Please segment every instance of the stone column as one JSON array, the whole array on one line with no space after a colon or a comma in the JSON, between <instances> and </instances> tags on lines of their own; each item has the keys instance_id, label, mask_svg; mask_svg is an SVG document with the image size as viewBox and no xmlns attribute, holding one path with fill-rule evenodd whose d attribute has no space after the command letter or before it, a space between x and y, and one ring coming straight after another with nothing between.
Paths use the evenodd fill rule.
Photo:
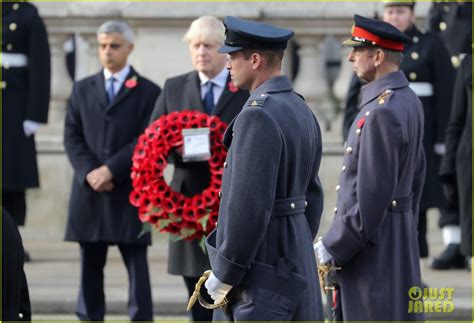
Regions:
<instances>
[{"instance_id":1,"label":"stone column","mask_svg":"<svg viewBox=\"0 0 474 323\"><path fill-rule=\"evenodd\" d=\"M323 131L334 113L330 97L329 88L327 82L325 61L321 45L324 35L317 35L301 34L296 36L296 40L300 46L298 53L300 57L299 71L294 83L295 90L305 97L307 103L318 118Z\"/></svg>"},{"instance_id":2,"label":"stone column","mask_svg":"<svg viewBox=\"0 0 474 323\"><path fill-rule=\"evenodd\" d=\"M63 45L69 35L67 34L53 33L49 35L49 40L51 55L51 95L48 121L48 125L40 129L39 136L62 136L64 117L65 117L66 103L71 91L72 83L67 72L65 57L65 53L63 49Z\"/></svg>"},{"instance_id":3,"label":"stone column","mask_svg":"<svg viewBox=\"0 0 474 323\"><path fill-rule=\"evenodd\" d=\"M351 61L350 63L347 58L352 49L351 47L343 47L342 52L342 56L341 65L340 69L339 74L333 85L333 92L336 98L342 102L340 103L344 103L346 99L349 87L353 74L354 74ZM348 37L338 37L341 42Z\"/></svg>"},{"instance_id":4,"label":"stone column","mask_svg":"<svg viewBox=\"0 0 474 323\"><path fill-rule=\"evenodd\" d=\"M96 32L91 34L82 34L81 37L84 40L83 53L82 55L78 55L79 60L82 60L79 65L84 67L87 72L85 76L91 75L97 73L101 68L100 62L98 56L98 46Z\"/></svg>"}]
</instances>

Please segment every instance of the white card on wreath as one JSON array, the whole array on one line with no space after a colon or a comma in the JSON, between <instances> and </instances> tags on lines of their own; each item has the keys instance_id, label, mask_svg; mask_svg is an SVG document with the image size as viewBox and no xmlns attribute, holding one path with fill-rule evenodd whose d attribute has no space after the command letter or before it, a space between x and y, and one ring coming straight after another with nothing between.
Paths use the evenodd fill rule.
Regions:
<instances>
[{"instance_id":1,"label":"white card on wreath","mask_svg":"<svg viewBox=\"0 0 474 323\"><path fill-rule=\"evenodd\" d=\"M184 162L197 161L204 161L209 160L210 156L210 128L194 128L192 129L183 129L182 132L184 146L183 159Z\"/></svg>"}]
</instances>

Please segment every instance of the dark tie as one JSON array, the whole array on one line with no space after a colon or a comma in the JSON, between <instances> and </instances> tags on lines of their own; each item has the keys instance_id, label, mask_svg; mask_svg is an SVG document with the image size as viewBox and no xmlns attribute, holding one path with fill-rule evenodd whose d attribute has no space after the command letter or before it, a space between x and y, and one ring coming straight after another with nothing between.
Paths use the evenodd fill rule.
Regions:
<instances>
[{"instance_id":1,"label":"dark tie","mask_svg":"<svg viewBox=\"0 0 474 323\"><path fill-rule=\"evenodd\" d=\"M114 85L115 81L116 81L114 77L110 77L107 81L107 89L106 89L108 100L109 105L113 100L115 96Z\"/></svg>"},{"instance_id":2,"label":"dark tie","mask_svg":"<svg viewBox=\"0 0 474 323\"><path fill-rule=\"evenodd\" d=\"M214 107L214 96L213 89L215 84L211 81L208 81L208 89L205 95L204 100L204 105L205 109L208 114L211 114Z\"/></svg>"}]
</instances>

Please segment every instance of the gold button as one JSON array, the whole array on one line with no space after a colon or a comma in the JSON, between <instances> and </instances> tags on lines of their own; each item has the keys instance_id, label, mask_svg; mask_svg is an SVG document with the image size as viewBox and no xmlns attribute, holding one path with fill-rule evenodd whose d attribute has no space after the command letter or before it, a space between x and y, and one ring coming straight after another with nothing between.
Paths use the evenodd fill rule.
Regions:
<instances>
[{"instance_id":1,"label":"gold button","mask_svg":"<svg viewBox=\"0 0 474 323\"><path fill-rule=\"evenodd\" d=\"M221 198L222 196L222 192L219 191L218 193L218 197Z\"/></svg>"},{"instance_id":2,"label":"gold button","mask_svg":"<svg viewBox=\"0 0 474 323\"><path fill-rule=\"evenodd\" d=\"M233 137L235 133L233 131L232 133L232 137Z\"/></svg>"},{"instance_id":3,"label":"gold button","mask_svg":"<svg viewBox=\"0 0 474 323\"><path fill-rule=\"evenodd\" d=\"M359 127L356 131L356 133L359 137L361 134L361 130Z\"/></svg>"},{"instance_id":4,"label":"gold button","mask_svg":"<svg viewBox=\"0 0 474 323\"><path fill-rule=\"evenodd\" d=\"M351 154L353 150L352 147L347 147L346 149L346 153L349 154Z\"/></svg>"},{"instance_id":5,"label":"gold button","mask_svg":"<svg viewBox=\"0 0 474 323\"><path fill-rule=\"evenodd\" d=\"M334 207L334 213L337 213L337 209L338 211L337 207Z\"/></svg>"},{"instance_id":6,"label":"gold button","mask_svg":"<svg viewBox=\"0 0 474 323\"><path fill-rule=\"evenodd\" d=\"M416 36L415 35L412 39L412 40L414 43L418 43L419 42L419 38Z\"/></svg>"},{"instance_id":7,"label":"gold button","mask_svg":"<svg viewBox=\"0 0 474 323\"><path fill-rule=\"evenodd\" d=\"M335 189L337 191L339 191L341 187L340 185L337 185Z\"/></svg>"},{"instance_id":8,"label":"gold button","mask_svg":"<svg viewBox=\"0 0 474 323\"><path fill-rule=\"evenodd\" d=\"M414 81L415 80L417 79L417 74L415 72L411 72L409 75L410 80Z\"/></svg>"},{"instance_id":9,"label":"gold button","mask_svg":"<svg viewBox=\"0 0 474 323\"><path fill-rule=\"evenodd\" d=\"M367 111L365 114L365 116L369 116L370 115L370 111Z\"/></svg>"},{"instance_id":10,"label":"gold button","mask_svg":"<svg viewBox=\"0 0 474 323\"><path fill-rule=\"evenodd\" d=\"M17 28L17 24L13 22L13 24L12 22L9 26L9 28L11 31L15 31Z\"/></svg>"},{"instance_id":11,"label":"gold button","mask_svg":"<svg viewBox=\"0 0 474 323\"><path fill-rule=\"evenodd\" d=\"M392 206L394 209L397 205L397 203L394 199L392 202Z\"/></svg>"},{"instance_id":12,"label":"gold button","mask_svg":"<svg viewBox=\"0 0 474 323\"><path fill-rule=\"evenodd\" d=\"M16 3L15 4L14 3L12 7L13 9L14 10L18 10L19 9L19 5L20 4Z\"/></svg>"},{"instance_id":13,"label":"gold button","mask_svg":"<svg viewBox=\"0 0 474 323\"><path fill-rule=\"evenodd\" d=\"M223 168L227 168L227 162L224 162L223 166L225 167Z\"/></svg>"},{"instance_id":14,"label":"gold button","mask_svg":"<svg viewBox=\"0 0 474 323\"><path fill-rule=\"evenodd\" d=\"M448 25L447 24L446 22L440 22L439 27L439 28L441 31L445 31L446 30Z\"/></svg>"},{"instance_id":15,"label":"gold button","mask_svg":"<svg viewBox=\"0 0 474 323\"><path fill-rule=\"evenodd\" d=\"M11 44L7 44L6 47L7 50L10 51L13 49L13 45Z\"/></svg>"},{"instance_id":16,"label":"gold button","mask_svg":"<svg viewBox=\"0 0 474 323\"><path fill-rule=\"evenodd\" d=\"M297 206L293 203L290 204L290 209L294 210L296 207Z\"/></svg>"},{"instance_id":17,"label":"gold button","mask_svg":"<svg viewBox=\"0 0 474 323\"><path fill-rule=\"evenodd\" d=\"M411 54L411 58L414 60L418 60L419 58L419 54L416 52L412 52Z\"/></svg>"},{"instance_id":18,"label":"gold button","mask_svg":"<svg viewBox=\"0 0 474 323\"><path fill-rule=\"evenodd\" d=\"M308 205L308 203L309 202L305 201L305 207L309 206Z\"/></svg>"},{"instance_id":19,"label":"gold button","mask_svg":"<svg viewBox=\"0 0 474 323\"><path fill-rule=\"evenodd\" d=\"M0 88L3 89L5 89L7 87L7 83L4 81L3 80L0 84Z\"/></svg>"},{"instance_id":20,"label":"gold button","mask_svg":"<svg viewBox=\"0 0 474 323\"><path fill-rule=\"evenodd\" d=\"M461 60L459 56L458 56L455 55L451 57L451 62L454 68L459 68L461 64Z\"/></svg>"},{"instance_id":21,"label":"gold button","mask_svg":"<svg viewBox=\"0 0 474 323\"><path fill-rule=\"evenodd\" d=\"M342 171L345 172L346 168L346 167L344 164L342 167Z\"/></svg>"}]
</instances>

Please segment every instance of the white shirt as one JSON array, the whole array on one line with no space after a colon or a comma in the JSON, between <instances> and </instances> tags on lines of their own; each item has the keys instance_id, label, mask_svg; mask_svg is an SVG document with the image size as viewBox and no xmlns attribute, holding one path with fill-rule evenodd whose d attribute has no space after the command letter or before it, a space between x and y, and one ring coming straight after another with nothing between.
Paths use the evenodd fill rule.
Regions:
<instances>
[{"instance_id":1,"label":"white shirt","mask_svg":"<svg viewBox=\"0 0 474 323\"><path fill-rule=\"evenodd\" d=\"M114 76L115 82L113 83L114 89L114 94L117 95L117 94L121 88L121 87L126 80L127 77L130 72L130 67L128 64L121 70L113 74L107 69L105 67L103 70L105 85L105 89L107 90L109 86L109 81L110 77Z\"/></svg>"},{"instance_id":2,"label":"white shirt","mask_svg":"<svg viewBox=\"0 0 474 323\"><path fill-rule=\"evenodd\" d=\"M216 105L226 86L227 86L227 82L229 71L225 67L220 73L215 76L212 80L214 84L213 90L214 98L214 105ZM203 101L206 93L207 93L209 85L208 84L209 78L201 72L198 72L199 76L201 83L200 82L201 88L201 98Z\"/></svg>"}]
</instances>

